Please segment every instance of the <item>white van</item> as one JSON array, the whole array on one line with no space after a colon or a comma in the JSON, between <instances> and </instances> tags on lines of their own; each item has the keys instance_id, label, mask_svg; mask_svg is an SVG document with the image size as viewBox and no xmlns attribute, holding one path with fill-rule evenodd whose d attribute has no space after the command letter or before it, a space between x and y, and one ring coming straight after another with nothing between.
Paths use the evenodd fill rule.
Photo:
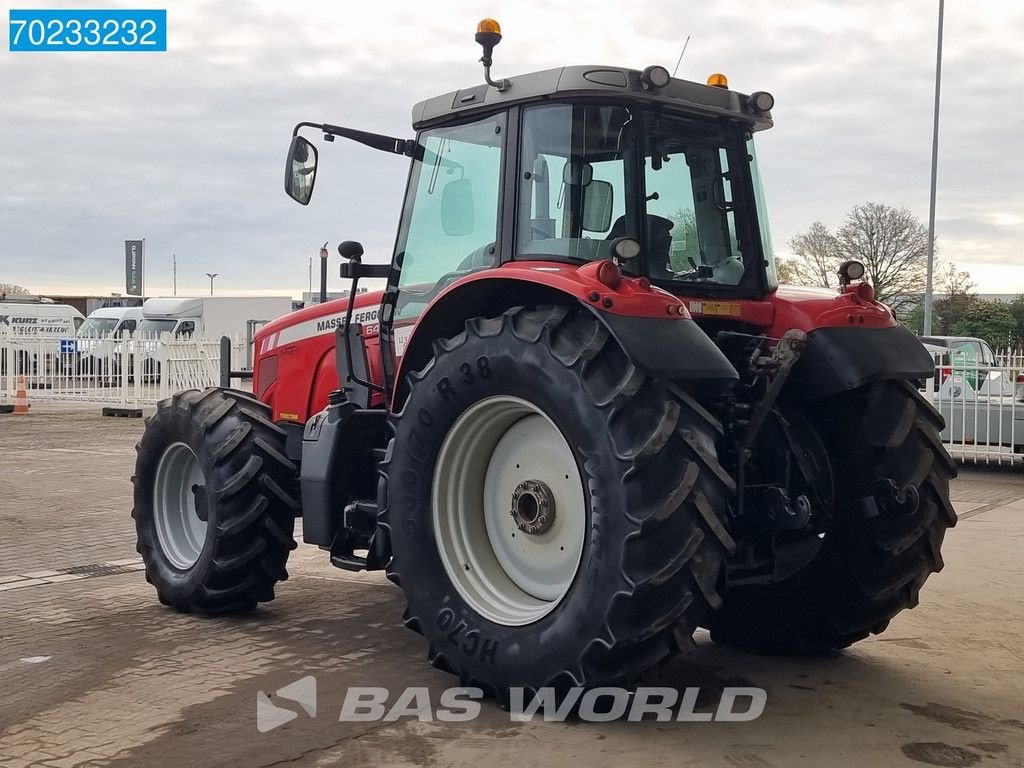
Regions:
<instances>
[{"instance_id":1,"label":"white van","mask_svg":"<svg viewBox=\"0 0 1024 768\"><path fill-rule=\"evenodd\" d=\"M0 334L7 333L17 337L73 337L85 319L79 311L70 305L56 304L49 300L36 297L16 299L9 297L0 302Z\"/></svg>"},{"instance_id":2,"label":"white van","mask_svg":"<svg viewBox=\"0 0 1024 768\"><path fill-rule=\"evenodd\" d=\"M126 333L134 333L138 324L143 318L143 312L141 307L106 307L94 310L80 327L77 335L81 338L91 338L111 336L118 337Z\"/></svg>"},{"instance_id":3,"label":"white van","mask_svg":"<svg viewBox=\"0 0 1024 768\"><path fill-rule=\"evenodd\" d=\"M62 340L74 339L77 331L86 318L71 305L55 304L50 300L37 297L6 297L0 303L0 370L7 372L8 350L12 350L13 357L17 362L16 372L30 375L53 371L63 358Z\"/></svg>"},{"instance_id":4,"label":"white van","mask_svg":"<svg viewBox=\"0 0 1024 768\"><path fill-rule=\"evenodd\" d=\"M142 307L104 307L93 311L78 330L76 349L78 357L78 370L80 374L112 374L117 372L120 363L119 356L121 350L116 341L133 334L143 318Z\"/></svg>"}]
</instances>

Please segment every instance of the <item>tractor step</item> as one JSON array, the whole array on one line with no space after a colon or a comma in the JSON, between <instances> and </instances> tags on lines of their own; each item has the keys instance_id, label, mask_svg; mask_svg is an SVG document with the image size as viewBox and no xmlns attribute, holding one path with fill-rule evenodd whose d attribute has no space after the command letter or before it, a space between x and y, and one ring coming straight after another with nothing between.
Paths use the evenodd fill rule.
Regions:
<instances>
[{"instance_id":1,"label":"tractor step","mask_svg":"<svg viewBox=\"0 0 1024 768\"><path fill-rule=\"evenodd\" d=\"M330 560L331 564L335 567L348 571L356 572L366 570L367 563L366 558L350 553L332 554Z\"/></svg>"},{"instance_id":2,"label":"tractor step","mask_svg":"<svg viewBox=\"0 0 1024 768\"><path fill-rule=\"evenodd\" d=\"M347 505L344 510L343 525L331 548L331 565L349 571L361 571L367 569L367 558L354 553L356 549L367 549L370 545L370 541L377 525L377 504L370 500L357 500Z\"/></svg>"}]
</instances>

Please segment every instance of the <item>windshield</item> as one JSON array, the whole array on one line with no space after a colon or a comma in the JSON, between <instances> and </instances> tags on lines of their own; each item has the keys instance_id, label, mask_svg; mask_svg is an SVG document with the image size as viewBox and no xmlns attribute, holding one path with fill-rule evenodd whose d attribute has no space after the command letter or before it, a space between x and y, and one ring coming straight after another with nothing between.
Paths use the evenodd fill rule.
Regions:
<instances>
[{"instance_id":1,"label":"windshield","mask_svg":"<svg viewBox=\"0 0 1024 768\"><path fill-rule=\"evenodd\" d=\"M97 318L87 318L80 326L78 332L78 336L97 336L109 334L113 331L118 322L117 318Z\"/></svg>"},{"instance_id":2,"label":"windshield","mask_svg":"<svg viewBox=\"0 0 1024 768\"><path fill-rule=\"evenodd\" d=\"M165 332L169 333L175 328L176 320L162 320L144 319L138 324L137 333L150 336L155 336Z\"/></svg>"},{"instance_id":3,"label":"windshield","mask_svg":"<svg viewBox=\"0 0 1024 768\"><path fill-rule=\"evenodd\" d=\"M753 146L740 126L618 105L557 104L534 107L524 111L520 174L518 258L551 258L582 261L608 257L609 241L622 236L636 237L644 244L642 259L622 265L627 271L642 272L658 282L694 284L709 287L773 287L777 283Z\"/></svg>"}]
</instances>

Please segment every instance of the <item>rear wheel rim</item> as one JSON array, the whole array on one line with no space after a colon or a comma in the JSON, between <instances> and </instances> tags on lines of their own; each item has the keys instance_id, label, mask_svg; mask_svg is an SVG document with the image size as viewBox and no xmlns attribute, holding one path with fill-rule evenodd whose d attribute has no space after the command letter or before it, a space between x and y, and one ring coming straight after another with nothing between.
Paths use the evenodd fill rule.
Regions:
<instances>
[{"instance_id":1,"label":"rear wheel rim","mask_svg":"<svg viewBox=\"0 0 1024 768\"><path fill-rule=\"evenodd\" d=\"M535 622L553 610L568 593L579 569L586 535L586 498L582 480L573 452L561 431L545 413L528 401L512 396L493 396L474 404L459 417L448 433L439 452L432 488L433 523L438 549L445 571L462 598L480 615L503 626L520 626Z\"/></svg>"},{"instance_id":2,"label":"rear wheel rim","mask_svg":"<svg viewBox=\"0 0 1024 768\"><path fill-rule=\"evenodd\" d=\"M207 532L207 522L199 517L196 506L196 493L205 482L196 453L185 443L175 442L166 449L158 462L154 483L154 518L156 531L161 550L171 565L181 570L187 570L195 565L201 555Z\"/></svg>"}]
</instances>

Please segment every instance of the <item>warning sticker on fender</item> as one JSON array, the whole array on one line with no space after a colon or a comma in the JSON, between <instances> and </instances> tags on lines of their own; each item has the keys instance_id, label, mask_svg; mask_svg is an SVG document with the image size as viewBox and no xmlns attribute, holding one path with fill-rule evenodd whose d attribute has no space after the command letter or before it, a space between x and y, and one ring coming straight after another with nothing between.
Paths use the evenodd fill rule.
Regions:
<instances>
[{"instance_id":1,"label":"warning sticker on fender","mask_svg":"<svg viewBox=\"0 0 1024 768\"><path fill-rule=\"evenodd\" d=\"M688 307L689 311L694 314L724 316L738 317L742 315L742 304L735 302L699 301L690 301Z\"/></svg>"},{"instance_id":2,"label":"warning sticker on fender","mask_svg":"<svg viewBox=\"0 0 1024 768\"><path fill-rule=\"evenodd\" d=\"M403 355L413 331L413 325L409 325L395 328L393 335L395 352L396 358Z\"/></svg>"}]
</instances>

